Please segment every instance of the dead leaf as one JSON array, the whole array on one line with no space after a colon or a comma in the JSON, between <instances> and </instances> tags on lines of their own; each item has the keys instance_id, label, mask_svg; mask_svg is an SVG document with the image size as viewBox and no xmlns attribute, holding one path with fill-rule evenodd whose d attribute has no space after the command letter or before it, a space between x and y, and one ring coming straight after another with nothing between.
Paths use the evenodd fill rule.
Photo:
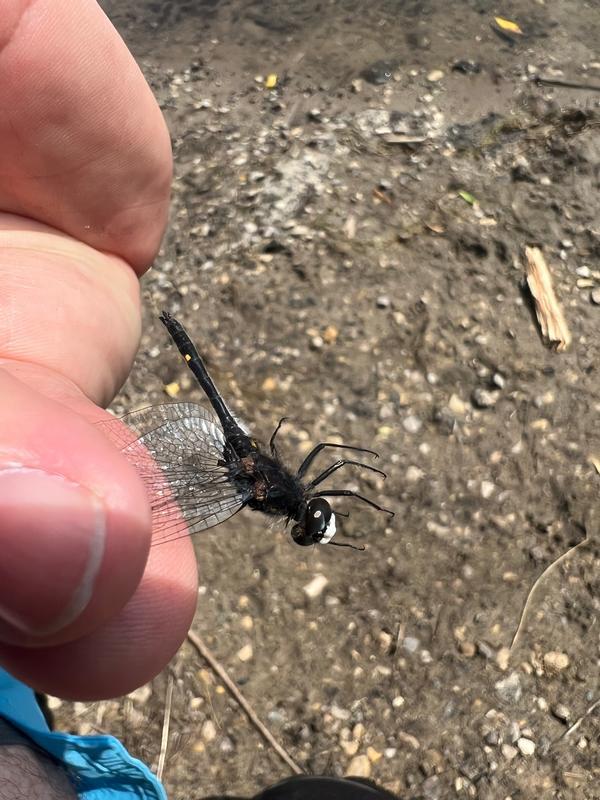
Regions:
<instances>
[{"instance_id":1,"label":"dead leaf","mask_svg":"<svg viewBox=\"0 0 600 800\"><path fill-rule=\"evenodd\" d=\"M457 195L462 198L466 202L470 205L475 205L477 201L475 197L470 193L465 190L460 190Z\"/></svg>"},{"instance_id":2,"label":"dead leaf","mask_svg":"<svg viewBox=\"0 0 600 800\"><path fill-rule=\"evenodd\" d=\"M176 382L172 382L163 386L165 392L169 397L174 398L179 394L180 390L180 385Z\"/></svg>"},{"instance_id":3,"label":"dead leaf","mask_svg":"<svg viewBox=\"0 0 600 800\"><path fill-rule=\"evenodd\" d=\"M523 31L518 24L510 20L500 17L495 17L494 19L496 24L501 30L505 31L519 35L523 35Z\"/></svg>"}]
</instances>

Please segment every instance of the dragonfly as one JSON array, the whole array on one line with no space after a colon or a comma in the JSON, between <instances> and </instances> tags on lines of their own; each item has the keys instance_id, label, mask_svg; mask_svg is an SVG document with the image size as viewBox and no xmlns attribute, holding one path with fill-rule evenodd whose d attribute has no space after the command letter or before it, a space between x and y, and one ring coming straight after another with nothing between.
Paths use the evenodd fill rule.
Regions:
<instances>
[{"instance_id":1,"label":"dragonfly","mask_svg":"<svg viewBox=\"0 0 600 800\"><path fill-rule=\"evenodd\" d=\"M328 544L363 549L347 542L332 542L336 529L336 516L328 499L335 497L351 497L393 518L394 512L351 489L322 488L323 483L344 466L354 466L386 477L385 472L369 464L350 458L339 458L310 480L305 476L321 451L335 448L379 457L374 450L330 442L320 442L310 450L295 473L285 466L276 447L276 438L286 418L280 420L269 441L268 452L233 415L208 372L204 362L182 324L168 312L162 312L159 317L212 407L211 411L198 404L187 402L161 404L131 412L117 420L100 424L109 427L108 434L136 468L145 485L151 504L154 530L159 531L152 544L159 544L214 527L231 517L244 507L285 520L286 527L291 524L291 538L298 545Z\"/></svg>"}]
</instances>

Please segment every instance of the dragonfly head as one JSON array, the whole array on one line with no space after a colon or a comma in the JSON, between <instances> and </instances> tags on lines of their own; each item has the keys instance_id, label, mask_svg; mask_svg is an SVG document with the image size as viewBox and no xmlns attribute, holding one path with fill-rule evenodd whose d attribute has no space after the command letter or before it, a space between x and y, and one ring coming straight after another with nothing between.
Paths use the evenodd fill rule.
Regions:
<instances>
[{"instance_id":1,"label":"dragonfly head","mask_svg":"<svg viewBox=\"0 0 600 800\"><path fill-rule=\"evenodd\" d=\"M305 546L329 543L335 534L336 528L335 515L326 499L317 497L308 501L303 515L293 527L291 533L293 539L298 545Z\"/></svg>"}]
</instances>

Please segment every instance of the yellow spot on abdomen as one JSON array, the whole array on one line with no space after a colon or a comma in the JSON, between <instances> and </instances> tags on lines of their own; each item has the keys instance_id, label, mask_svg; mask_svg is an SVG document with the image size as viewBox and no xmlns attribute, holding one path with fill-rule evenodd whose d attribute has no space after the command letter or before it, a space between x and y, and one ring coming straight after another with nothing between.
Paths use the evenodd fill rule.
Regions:
<instances>
[{"instance_id":1,"label":"yellow spot on abdomen","mask_svg":"<svg viewBox=\"0 0 600 800\"><path fill-rule=\"evenodd\" d=\"M192 360L192 358L189 354L185 354L184 359L185 357L186 362L188 362Z\"/></svg>"}]
</instances>

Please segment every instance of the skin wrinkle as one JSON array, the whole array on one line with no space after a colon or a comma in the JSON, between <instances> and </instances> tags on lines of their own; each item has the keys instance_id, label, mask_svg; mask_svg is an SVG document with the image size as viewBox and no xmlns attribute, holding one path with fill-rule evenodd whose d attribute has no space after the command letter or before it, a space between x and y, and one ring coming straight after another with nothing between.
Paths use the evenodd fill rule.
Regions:
<instances>
[{"instance_id":1,"label":"skin wrinkle","mask_svg":"<svg viewBox=\"0 0 600 800\"><path fill-rule=\"evenodd\" d=\"M29 10L36 2L36 0L26 0L25 4L21 9L20 15L17 11L17 17L14 22L5 39L0 40L0 58L3 56L4 52L11 43L15 36L25 15L25 12ZM4 20L4 24L8 23L7 14L7 10L3 8L2 13L5 15Z\"/></svg>"},{"instance_id":2,"label":"skin wrinkle","mask_svg":"<svg viewBox=\"0 0 600 800\"><path fill-rule=\"evenodd\" d=\"M42 362L42 355L46 365L76 384L83 393L100 403L108 402L126 378L139 336L139 289L136 277L130 267L115 256L107 256L62 234L44 230L32 235L23 230L12 232L0 229L0 292L4 297L4 315L0 322L0 355L22 362ZM22 296L29 296L29 304L39 306L39 314L33 318L22 314ZM43 267L52 284L47 291L40 282L38 269L27 269L28 262L31 267ZM122 307L118 327L111 323L109 309L116 306ZM95 297L94 306L99 309L100 317L85 311L87 297ZM56 314L55 307L67 316L64 324ZM71 260L71 270L65 268L64 260ZM69 334L69 330L78 332L76 338ZM9 266L13 263L18 266L11 272Z\"/></svg>"}]
</instances>

